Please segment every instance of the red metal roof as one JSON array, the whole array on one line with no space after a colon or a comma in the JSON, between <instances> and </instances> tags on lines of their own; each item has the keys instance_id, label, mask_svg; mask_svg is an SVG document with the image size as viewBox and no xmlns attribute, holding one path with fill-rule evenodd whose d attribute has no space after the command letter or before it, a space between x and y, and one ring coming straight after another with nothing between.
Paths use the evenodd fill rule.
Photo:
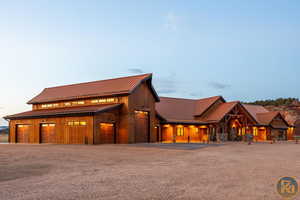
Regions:
<instances>
[{"instance_id":1,"label":"red metal roof","mask_svg":"<svg viewBox=\"0 0 300 200\"><path fill-rule=\"evenodd\" d=\"M156 93L152 86L151 79L152 81L152 74L142 74L144 75L131 76L105 80L96 81L83 83L75 84L60 86L56 87L46 88L38 95L28 102L30 104L51 102L65 100L70 100L83 98L94 97L108 96L119 95L126 95L132 93L136 87L144 81L150 80L150 87L157 101L159 101L159 98Z\"/></svg>"},{"instance_id":2,"label":"red metal roof","mask_svg":"<svg viewBox=\"0 0 300 200\"><path fill-rule=\"evenodd\" d=\"M122 104L110 104L108 105L106 104L104 105L91 106L75 107L62 108L52 109L34 110L11 115L4 117L6 119L15 119L34 118L45 117L58 116L62 116L80 114L90 114L99 113L107 111L114 109L118 109Z\"/></svg>"},{"instance_id":3,"label":"red metal roof","mask_svg":"<svg viewBox=\"0 0 300 200\"><path fill-rule=\"evenodd\" d=\"M200 122L195 120L195 115L200 115L204 112L215 102L222 97L218 96L214 97L213 97L202 99L190 99L176 98L164 97L160 97L160 102L156 104L156 109L158 114L168 121L172 121L176 122L180 121L184 122L185 121Z\"/></svg>"}]
</instances>

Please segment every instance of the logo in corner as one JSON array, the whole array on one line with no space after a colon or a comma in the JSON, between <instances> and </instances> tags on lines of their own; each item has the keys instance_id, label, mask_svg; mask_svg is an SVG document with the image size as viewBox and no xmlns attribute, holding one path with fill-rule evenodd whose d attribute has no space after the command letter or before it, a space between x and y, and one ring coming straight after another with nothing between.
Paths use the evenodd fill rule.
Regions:
<instances>
[{"instance_id":1,"label":"logo in corner","mask_svg":"<svg viewBox=\"0 0 300 200\"><path fill-rule=\"evenodd\" d=\"M291 199L297 195L299 188L298 184L295 178L291 177L283 177L278 181L277 186L277 190L280 195L285 199Z\"/></svg>"}]
</instances>

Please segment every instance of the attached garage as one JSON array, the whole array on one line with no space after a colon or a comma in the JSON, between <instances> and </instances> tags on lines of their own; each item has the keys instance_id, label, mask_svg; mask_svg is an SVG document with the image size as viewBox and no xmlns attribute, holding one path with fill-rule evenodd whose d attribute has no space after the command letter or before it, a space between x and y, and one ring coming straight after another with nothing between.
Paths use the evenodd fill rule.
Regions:
<instances>
[{"instance_id":1,"label":"attached garage","mask_svg":"<svg viewBox=\"0 0 300 200\"><path fill-rule=\"evenodd\" d=\"M148 112L140 111L135 111L135 142L138 143L142 143L149 142L149 114Z\"/></svg>"},{"instance_id":2,"label":"attached garage","mask_svg":"<svg viewBox=\"0 0 300 200\"><path fill-rule=\"evenodd\" d=\"M100 132L99 141L96 142L99 144L112 144L116 143L115 129L115 125L112 123L100 123Z\"/></svg>"},{"instance_id":3,"label":"attached garage","mask_svg":"<svg viewBox=\"0 0 300 200\"><path fill-rule=\"evenodd\" d=\"M29 143L30 126L31 125L17 125L16 130L16 142L19 143Z\"/></svg>"},{"instance_id":4,"label":"attached garage","mask_svg":"<svg viewBox=\"0 0 300 200\"><path fill-rule=\"evenodd\" d=\"M48 124L41 124L40 129L40 142L43 143L56 143L55 125L56 124L51 123L51 124L46 123Z\"/></svg>"}]
</instances>

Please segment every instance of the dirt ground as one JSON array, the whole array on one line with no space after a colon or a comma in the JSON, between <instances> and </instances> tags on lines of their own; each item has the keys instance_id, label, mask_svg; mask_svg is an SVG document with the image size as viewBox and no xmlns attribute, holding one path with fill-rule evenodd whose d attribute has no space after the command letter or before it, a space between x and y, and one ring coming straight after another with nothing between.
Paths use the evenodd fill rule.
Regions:
<instances>
[{"instance_id":1,"label":"dirt ground","mask_svg":"<svg viewBox=\"0 0 300 200\"><path fill-rule=\"evenodd\" d=\"M247 145L243 143L230 143L220 146L211 146L194 150L181 150L129 145L42 145L0 144L0 199L24 199L28 200L39 199L59 199L63 200L74 199L120 199L124 200L143 199L199 199L204 200L209 199L213 200L226 199L234 200L247 199L268 200L281 198L276 191L276 185L279 178L283 176L291 176L296 177L299 184L300 176L300 144L284 142L278 144L260 144ZM299 195L296 199L300 199Z\"/></svg>"}]
</instances>

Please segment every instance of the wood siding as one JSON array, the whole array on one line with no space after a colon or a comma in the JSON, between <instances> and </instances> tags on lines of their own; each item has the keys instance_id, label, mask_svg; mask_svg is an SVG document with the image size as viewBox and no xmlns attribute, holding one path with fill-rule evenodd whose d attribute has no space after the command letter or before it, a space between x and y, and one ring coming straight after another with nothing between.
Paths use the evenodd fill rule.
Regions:
<instances>
[{"instance_id":1,"label":"wood siding","mask_svg":"<svg viewBox=\"0 0 300 200\"><path fill-rule=\"evenodd\" d=\"M157 136L157 132L155 129L155 116L156 118L155 109L155 99L147 83L143 83L137 88L135 90L129 97L129 105L128 109L129 113L128 119L129 117L129 129L128 142L130 143L134 143L135 141L135 134L140 134L136 132L135 125L135 112L133 111L145 111L149 112L149 126L150 142L156 142L158 137Z\"/></svg>"}]
</instances>

